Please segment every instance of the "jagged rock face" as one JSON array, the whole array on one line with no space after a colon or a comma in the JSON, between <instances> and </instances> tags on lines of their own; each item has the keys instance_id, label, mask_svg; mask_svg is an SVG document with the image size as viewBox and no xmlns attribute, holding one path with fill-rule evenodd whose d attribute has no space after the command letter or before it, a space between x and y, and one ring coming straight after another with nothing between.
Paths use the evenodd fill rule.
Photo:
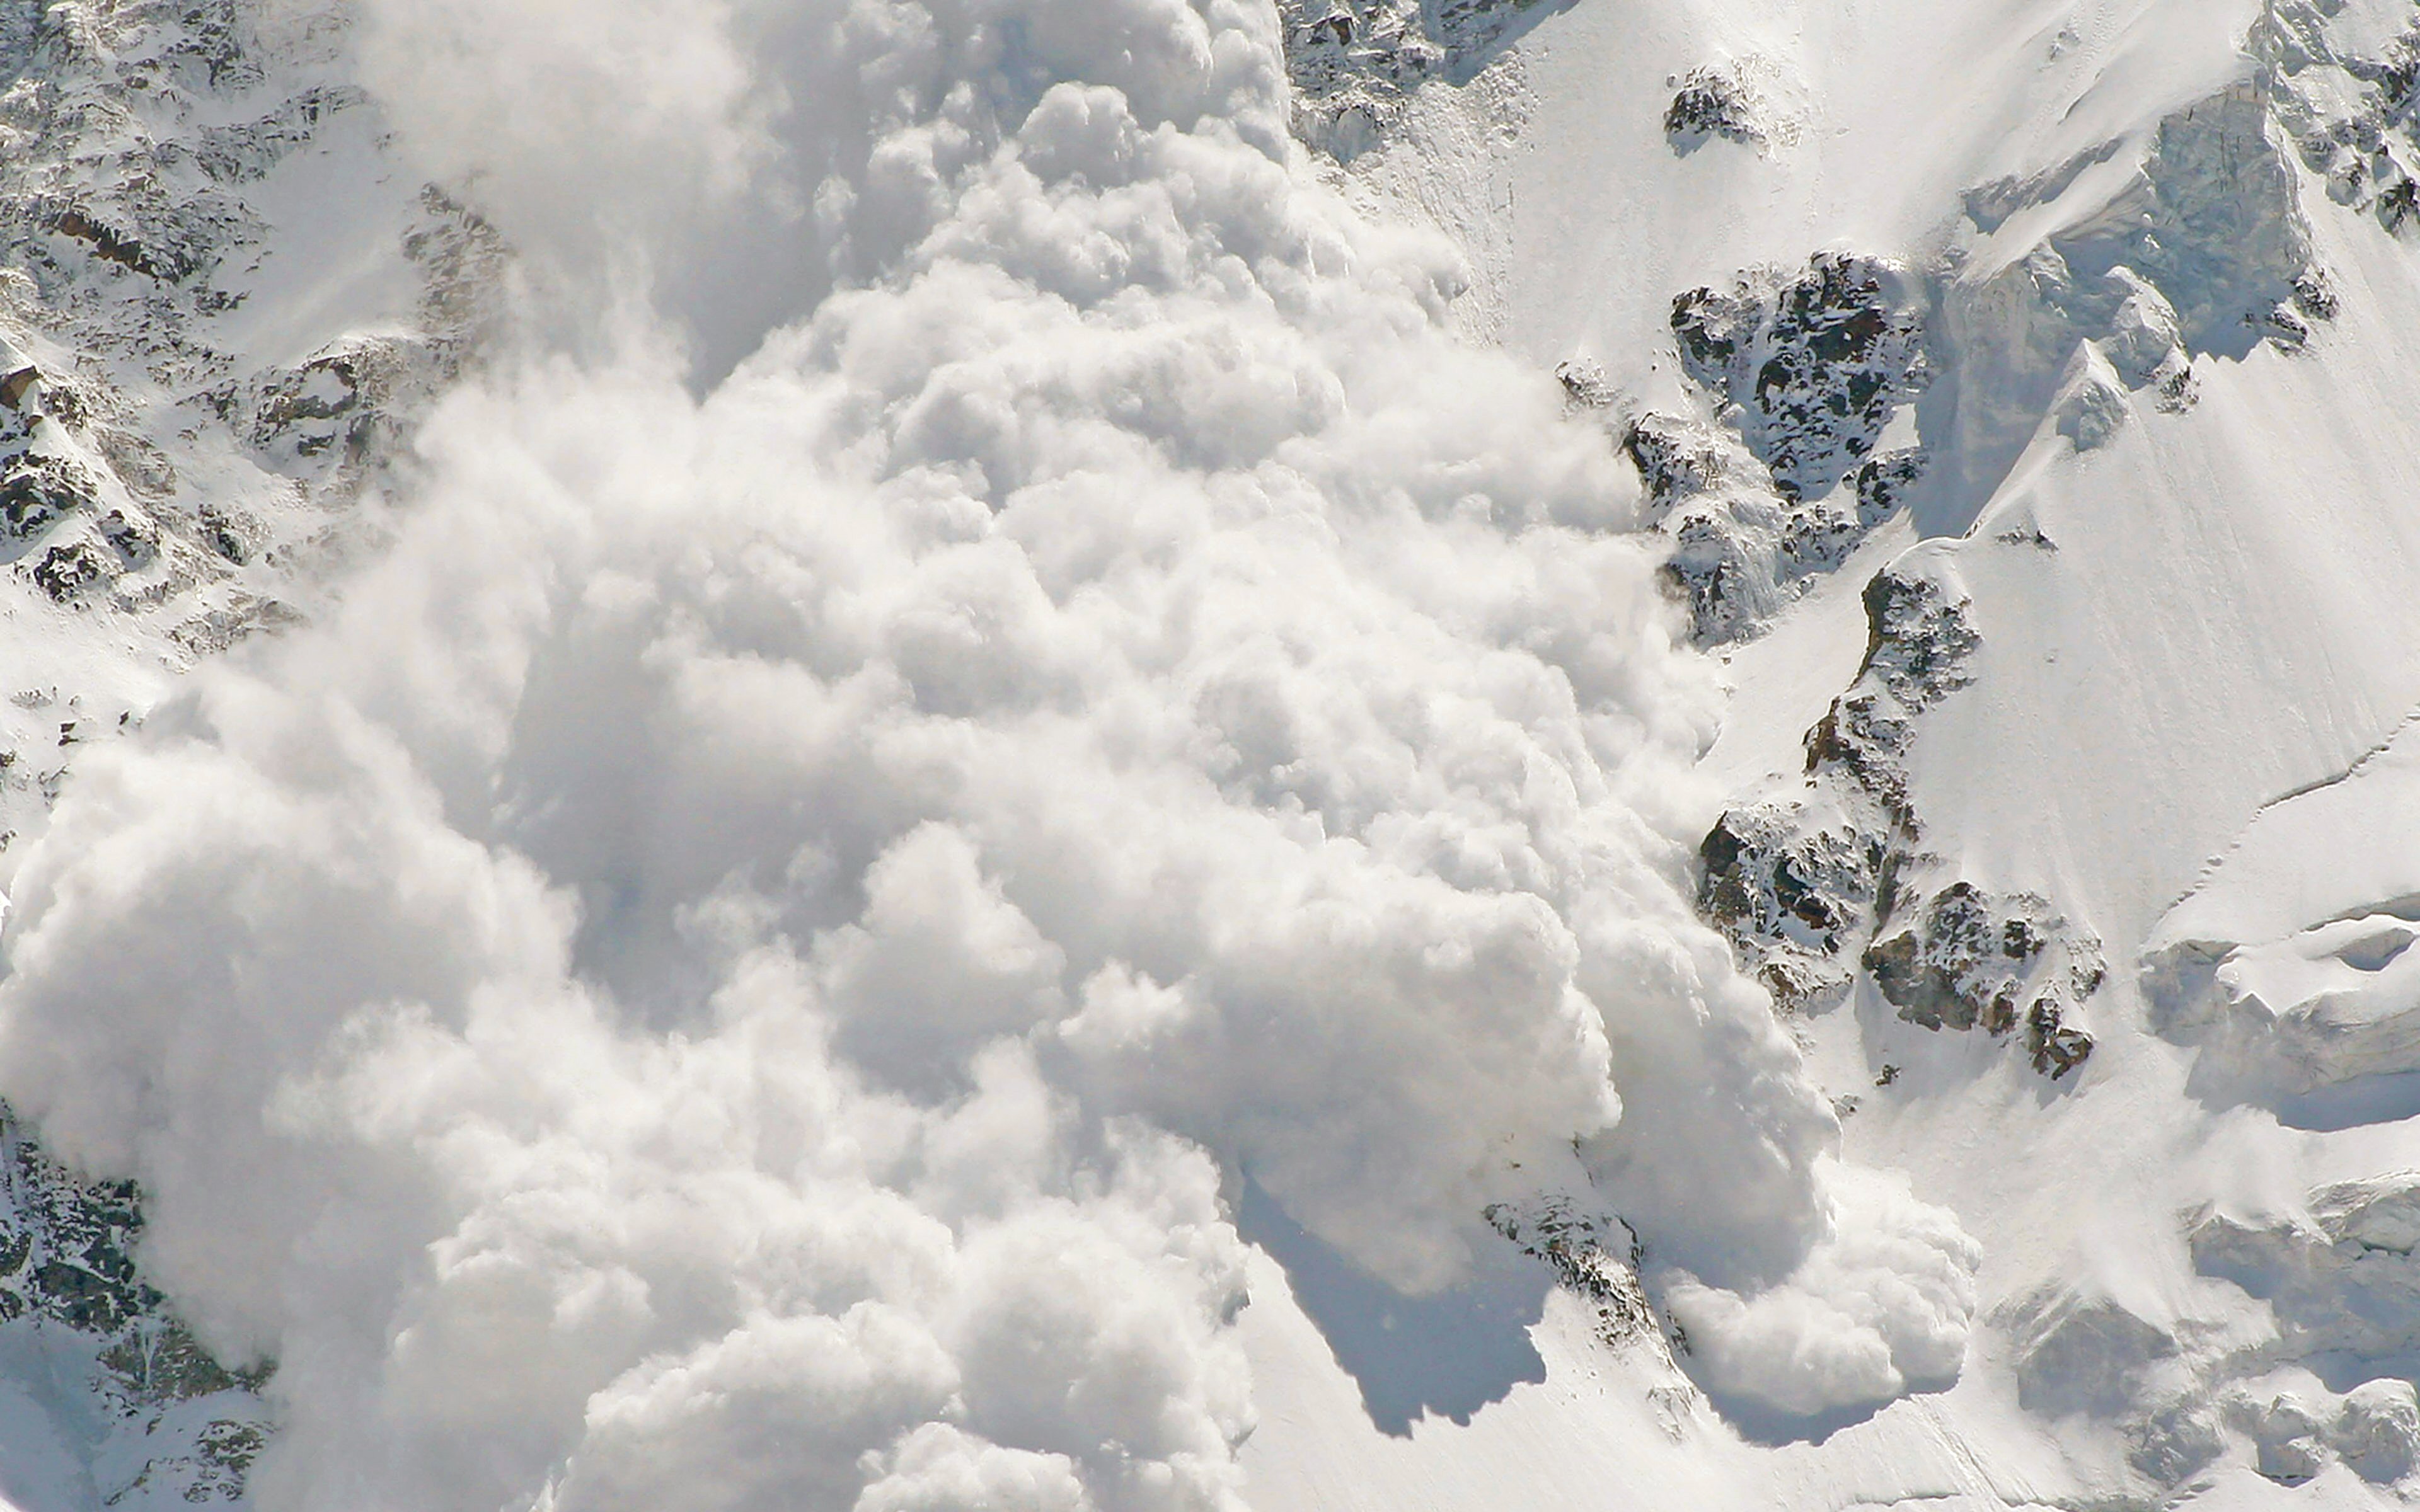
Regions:
<instances>
[{"instance_id":1,"label":"jagged rock face","mask_svg":"<svg viewBox=\"0 0 2420 1512\"><path fill-rule=\"evenodd\" d=\"M96 1462L117 1468L116 1483L100 1487L108 1504L170 1496L194 1504L241 1501L250 1464L265 1443L270 1419L258 1395L270 1367L230 1368L213 1358L175 1318L159 1292L142 1281L136 1257L142 1225L139 1194L130 1181L86 1181L51 1161L0 1104L0 1332L62 1328L86 1340L98 1367L91 1378L92 1408L109 1426L110 1445Z\"/></svg>"},{"instance_id":2,"label":"jagged rock face","mask_svg":"<svg viewBox=\"0 0 2420 1512\"><path fill-rule=\"evenodd\" d=\"M0 3L0 224L18 254L0 274L0 591L105 660L143 662L118 681L138 681L297 617L283 600L294 563L330 550L331 513L369 483L416 415L493 319L504 249L490 228L440 191L363 189L346 201L363 234L323 252L288 246L254 203L330 149L374 151L382 128L363 91L341 81L343 27L327 20L265 39L256 28L276 19L225 0L46 6ZM39 819L73 747L140 717L127 695L53 687L39 668L22 668L0 712L0 844ZM361 276L382 255L396 288L420 290L415 307L334 310L316 352L306 328L287 332L308 356L265 368L244 349L239 327L250 304L327 273L314 256Z\"/></svg>"},{"instance_id":3,"label":"jagged rock face","mask_svg":"<svg viewBox=\"0 0 2420 1512\"><path fill-rule=\"evenodd\" d=\"M1981 641L1953 580L1900 564L1878 573L1863 592L1869 640L1858 679L1807 735L1807 772L1817 795L1737 807L1724 814L1700 844L1699 906L1786 1011L1819 1011L1841 1000L1860 967L1904 1019L1932 1028L2019 1035L2033 1067L2056 1080L2087 1059L2093 1041L2071 1021L2106 978L2099 941L2033 893L1993 894L1960 877L1925 890L1920 879L1940 866L1918 847L1922 829L1908 795L1906 766L1918 716L1974 682L1973 659Z\"/></svg>"},{"instance_id":4,"label":"jagged rock face","mask_svg":"<svg viewBox=\"0 0 2420 1512\"><path fill-rule=\"evenodd\" d=\"M1649 501L1648 517L1675 542L1667 578L1690 609L1693 639L1708 646L1758 636L1812 579L1839 567L1875 527L1898 510L1924 466L1916 449L1870 455L1892 415L1923 383L1925 365L1913 283L1896 268L1877 260L1824 254L1799 276L1752 270L1729 295L1700 287L1675 300L1672 321L1687 374L1706 390L1726 428L1719 432L1696 420L1651 411L1631 418L1621 443L1639 471Z\"/></svg>"},{"instance_id":5,"label":"jagged rock face","mask_svg":"<svg viewBox=\"0 0 2420 1512\"><path fill-rule=\"evenodd\" d=\"M1791 500L1820 499L1838 485L1874 448L1894 413L1922 387L1928 372L1923 349L1920 292L1903 270L1883 259L1827 253L1815 255L1802 274L1752 270L1727 294L1706 286L1682 294L1674 301L1670 322L1688 375L1722 399L1746 445L1770 471L1776 488Z\"/></svg>"},{"instance_id":6,"label":"jagged rock face","mask_svg":"<svg viewBox=\"0 0 2420 1512\"><path fill-rule=\"evenodd\" d=\"M1374 143L1396 119L1404 95L1441 68L1444 51L1425 34L1419 6L1381 0L1309 0L1280 6L1293 93L1294 131L1307 144L1347 158Z\"/></svg>"},{"instance_id":7,"label":"jagged rock face","mask_svg":"<svg viewBox=\"0 0 2420 1512\"><path fill-rule=\"evenodd\" d=\"M2023 1026L2026 1052L2035 1069L2057 1080L2089 1057L2093 1041L2066 1023L2074 1007L2098 990L2106 976L2097 940L2073 929L2037 894L1996 896L1961 880L1931 896L1898 929L1866 948L1860 960L1885 998L1907 1020L1930 1028L1983 1029L1998 1038Z\"/></svg>"},{"instance_id":8,"label":"jagged rock face","mask_svg":"<svg viewBox=\"0 0 2420 1512\"><path fill-rule=\"evenodd\" d=\"M1786 1009L1812 1009L1837 1002L1849 985L1852 961L1889 909L1917 829L1907 797L1904 765L1915 715L1971 681L1967 667L1979 638L1967 621L1963 597L1931 578L1885 568L1864 590L1869 642L1860 675L1807 736L1807 775L1818 782L1819 797L1749 806L1726 812L1701 844L1700 905Z\"/></svg>"},{"instance_id":9,"label":"jagged rock face","mask_svg":"<svg viewBox=\"0 0 2420 1512\"><path fill-rule=\"evenodd\" d=\"M2022 1027L2029 1060L2055 1080L2089 1056L2092 1040L2068 1021L2106 977L2098 940L2056 914L2047 900L2028 893L1999 897L1959 878L1909 910L1903 904L1929 861L1913 845L1922 830L1909 798L1904 767L1917 716L1973 682L1972 658L1980 642L1962 601L1938 578L1885 568L1864 590L1869 642L1859 678L1807 737L1808 772L1832 771L1888 817L1900 841L1879 865L1874 914L1881 928L1898 919L1900 928L1868 945L1859 959L1882 994L1907 1020L1933 1028L1977 1028L2003 1037Z\"/></svg>"},{"instance_id":10,"label":"jagged rock face","mask_svg":"<svg viewBox=\"0 0 2420 1512\"><path fill-rule=\"evenodd\" d=\"M2389 232L2403 234L2420 215L2420 185L2412 167L2420 146L2412 107L2420 96L2420 18L2398 0L2316 3L2312 0L2272 0L2247 36L2246 48L2260 64L2277 118L2304 163L2324 178L2335 202L2371 212Z\"/></svg>"},{"instance_id":11,"label":"jagged rock face","mask_svg":"<svg viewBox=\"0 0 2420 1512\"><path fill-rule=\"evenodd\" d=\"M236 501L223 483L205 500L185 484L170 453L209 451L192 433L211 427L271 477L323 504L349 498L418 404L451 375L485 320L502 246L483 223L432 189L395 224L399 259L422 274L420 326L374 336L331 332L331 345L292 367L252 371L220 327L253 297L274 232L246 196L327 131L374 132L373 108L360 89L309 76L323 56L282 57L274 83L246 13L227 0L184 6L153 1L92 8L16 7L0 36L0 225L23 253L0 285L0 317L24 335L8 364L14 434L0 436L10 492L9 534L31 548L32 572L53 595L83 602L102 592L114 608L223 616L240 576L228 570L293 531ZM122 526L95 540L95 524L115 513ZM132 536L150 544L131 556L119 548Z\"/></svg>"},{"instance_id":12,"label":"jagged rock face","mask_svg":"<svg viewBox=\"0 0 2420 1512\"><path fill-rule=\"evenodd\" d=\"M1305 144L1347 160L1377 143L1397 124L1406 96L1431 79L1465 83L1498 50L1509 34L1534 15L1554 8L1554 0L1440 0L1425 7L1419 0L1281 0L1279 8L1293 97L1293 129Z\"/></svg>"},{"instance_id":13,"label":"jagged rock face","mask_svg":"<svg viewBox=\"0 0 2420 1512\"><path fill-rule=\"evenodd\" d=\"M1622 448L1637 467L1647 489L1648 517L1673 537L1674 548L1665 570L1667 580L1689 609L1693 640L1709 647L1759 636L1811 580L1840 566L1875 526L1898 509L1903 490L1920 472L1921 455L1914 451L1893 453L1859 465L1854 489L1819 501L1792 500L1773 487L1751 460L1732 458L1723 441L1697 423L1652 412L1637 418L1622 435Z\"/></svg>"},{"instance_id":14,"label":"jagged rock face","mask_svg":"<svg viewBox=\"0 0 2420 1512\"><path fill-rule=\"evenodd\" d=\"M1871 931L1887 850L1884 837L1862 832L1842 818L1826 824L1811 816L1805 803L1757 804L1725 813L1700 845L1699 907L1745 960L1756 961L1756 975L1786 1011L1818 1011L1839 1001L1853 977L1842 957Z\"/></svg>"},{"instance_id":15,"label":"jagged rock face","mask_svg":"<svg viewBox=\"0 0 2420 1512\"><path fill-rule=\"evenodd\" d=\"M1493 1203L1482 1213L1489 1225L1524 1254L1547 1264L1557 1282L1595 1310L1599 1341L1616 1347L1662 1337L1663 1324L1637 1278L1641 1251L1637 1236L1619 1217L1584 1211L1567 1196L1557 1194L1521 1204Z\"/></svg>"},{"instance_id":16,"label":"jagged rock face","mask_svg":"<svg viewBox=\"0 0 2420 1512\"><path fill-rule=\"evenodd\" d=\"M1895 827L1913 836L1918 829L1907 795L1904 761L1913 739L1914 718L1974 680L1969 663L1981 640L1971 624L1967 600L1936 578L1909 573L1895 566L1877 573L1861 594L1869 626L1869 643L1858 677L1807 736L1807 773L1836 772L1887 814Z\"/></svg>"},{"instance_id":17,"label":"jagged rock face","mask_svg":"<svg viewBox=\"0 0 2420 1512\"><path fill-rule=\"evenodd\" d=\"M1772 104L1745 66L1733 64L1699 67L1681 78L1664 119L1664 130L1676 153L1685 156L1715 137L1761 149L1773 139Z\"/></svg>"},{"instance_id":18,"label":"jagged rock face","mask_svg":"<svg viewBox=\"0 0 2420 1512\"><path fill-rule=\"evenodd\" d=\"M1620 441L1623 451L1639 471L1648 497L1647 524L1661 524L1676 507L1715 491L1732 479L1734 470L1725 442L1708 427L1690 420L1651 411L1637 416L1624 428Z\"/></svg>"}]
</instances>

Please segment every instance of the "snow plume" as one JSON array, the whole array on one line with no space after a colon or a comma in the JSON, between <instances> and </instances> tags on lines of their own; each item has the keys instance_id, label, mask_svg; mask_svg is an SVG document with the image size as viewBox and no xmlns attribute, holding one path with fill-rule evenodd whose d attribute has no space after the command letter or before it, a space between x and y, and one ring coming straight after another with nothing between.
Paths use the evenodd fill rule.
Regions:
<instances>
[{"instance_id":1,"label":"snow plume","mask_svg":"<svg viewBox=\"0 0 2420 1512\"><path fill-rule=\"evenodd\" d=\"M1450 1285L1488 1235L1479 1212L1580 1149L1606 1203L1637 1219L1727 1389L1800 1412L1871 1402L1955 1371L1974 1256L1947 1217L1909 1199L1840 1201L1832 1115L1680 886L1717 690L1703 659L1673 643L1623 467L1542 377L1448 334L1453 270L1437 247L1358 223L1289 165L1274 18L1242 0L859 0L833 13L672 12L645 0L495 37L492 59L452 32L493 7L418 7L369 36L434 62L374 68L398 121L475 178L514 239L578 287L582 241L628 236L650 293L544 311L536 329L583 328L575 352L501 363L437 413L395 545L307 631L203 671L138 739L92 753L21 875L0 1017L0 1087L67 1153L147 1183L150 1266L217 1346L275 1354L283 1429L256 1483L266 1507L1153 1509L1238 1506L1252 1391L1231 1321L1247 1298L1223 1195L1245 1170L1301 1225L1399 1288ZM680 255L785 224L823 270L727 376L689 365L702 336ZM618 109L658 31L681 80ZM510 192L547 182L624 185L628 203ZM1815 1360L1767 1386L1761 1358Z\"/></svg>"}]
</instances>

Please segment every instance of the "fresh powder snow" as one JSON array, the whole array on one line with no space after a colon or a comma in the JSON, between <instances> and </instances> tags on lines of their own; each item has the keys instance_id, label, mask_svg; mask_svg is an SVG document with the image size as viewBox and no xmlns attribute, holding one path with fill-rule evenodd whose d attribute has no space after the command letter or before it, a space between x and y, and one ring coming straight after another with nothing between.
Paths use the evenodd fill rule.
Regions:
<instances>
[{"instance_id":1,"label":"fresh powder snow","mask_svg":"<svg viewBox=\"0 0 2420 1512\"><path fill-rule=\"evenodd\" d=\"M2330 0L4 0L0 18L0 1506L1113 1512L2396 1507L2420 1482L2420 2Z\"/></svg>"}]
</instances>

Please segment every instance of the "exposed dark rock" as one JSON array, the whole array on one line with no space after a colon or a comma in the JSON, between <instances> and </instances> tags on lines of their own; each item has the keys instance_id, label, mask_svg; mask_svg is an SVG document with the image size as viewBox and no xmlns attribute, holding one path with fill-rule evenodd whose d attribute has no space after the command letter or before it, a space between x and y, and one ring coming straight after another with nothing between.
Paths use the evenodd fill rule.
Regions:
<instances>
[{"instance_id":1,"label":"exposed dark rock","mask_svg":"<svg viewBox=\"0 0 2420 1512\"><path fill-rule=\"evenodd\" d=\"M39 537L60 520L91 504L96 485L83 468L62 457L23 454L0 465L0 531L12 540L29 541Z\"/></svg>"},{"instance_id":2,"label":"exposed dark rock","mask_svg":"<svg viewBox=\"0 0 2420 1512\"><path fill-rule=\"evenodd\" d=\"M1884 996L1907 1020L1931 1028L1982 1029L1998 1037L2024 1025L2027 1047L2037 1068L2056 1076L2079 1064L2091 1048L2089 1037L2065 1026L2065 1008L2097 991L2104 973L2097 940L2071 926L2036 894L1994 896L1962 879L1933 895L1896 932L1866 948L1861 961Z\"/></svg>"},{"instance_id":3,"label":"exposed dark rock","mask_svg":"<svg viewBox=\"0 0 2420 1512\"><path fill-rule=\"evenodd\" d=\"M156 259L132 233L95 220L80 208L70 208L54 216L50 227L57 233L89 244L95 257L161 282L172 282L190 275L195 270L180 258Z\"/></svg>"},{"instance_id":4,"label":"exposed dark rock","mask_svg":"<svg viewBox=\"0 0 2420 1512\"><path fill-rule=\"evenodd\" d=\"M160 542L157 531L147 523L130 517L124 511L111 510L97 522L96 530L101 538L118 557L123 571L139 571L150 565L159 557Z\"/></svg>"},{"instance_id":5,"label":"exposed dark rock","mask_svg":"<svg viewBox=\"0 0 2420 1512\"><path fill-rule=\"evenodd\" d=\"M1929 375L1922 342L1922 296L1903 269L1882 259L1823 252L1793 277L1774 270L1751 270L1728 293L1702 286L1674 301L1670 322L1690 377L1724 399L1748 449L1769 469L1776 487L1791 500L1817 499L1830 492L1875 446L1896 410L1920 390Z\"/></svg>"},{"instance_id":6,"label":"exposed dark rock","mask_svg":"<svg viewBox=\"0 0 2420 1512\"><path fill-rule=\"evenodd\" d=\"M2065 1026L2063 1011L2055 1000L2048 996L2037 999L2027 1013L2026 1049L2034 1069L2057 1080L2080 1065L2090 1056L2094 1043L2088 1033Z\"/></svg>"},{"instance_id":7,"label":"exposed dark rock","mask_svg":"<svg viewBox=\"0 0 2420 1512\"><path fill-rule=\"evenodd\" d=\"M111 571L97 550L86 542L77 541L51 548L32 572L33 580L53 601L63 604L70 603L109 580Z\"/></svg>"},{"instance_id":8,"label":"exposed dark rock","mask_svg":"<svg viewBox=\"0 0 2420 1512\"><path fill-rule=\"evenodd\" d=\"M2104 974L2099 942L2033 894L1994 895L1957 876L1920 885L1942 862L1919 849L1921 827L1909 795L1906 765L1919 716L1972 683L1974 654L1982 643L1953 580L1903 561L1870 579L1863 594L1869 639L1857 679L1807 734L1808 794L1727 810L1700 844L1699 907L1784 1011L1818 1011L1842 999L1860 967L1904 1019L1935 1029L1980 1029L2001 1038L2023 1030L2025 1052L2035 1068L2055 1081L2088 1057L2092 1039L2071 1022L2076 1009L2101 986ZM1877 1086L1888 1086L1897 1073L1887 1067Z\"/></svg>"},{"instance_id":9,"label":"exposed dark rock","mask_svg":"<svg viewBox=\"0 0 2420 1512\"><path fill-rule=\"evenodd\" d=\"M1662 527L1676 542L1665 571L1668 583L1690 607L1694 639L1705 645L1754 636L1813 578L1839 567L1876 526L1898 508L1904 489L1921 473L1920 454L1898 451L1861 464L1854 473L1854 501L1791 499L1772 486L1762 469L1732 440L1702 423L1649 410L1633 418L1621 433L1621 445L1639 472L1647 496L1646 523Z\"/></svg>"},{"instance_id":10,"label":"exposed dark rock","mask_svg":"<svg viewBox=\"0 0 2420 1512\"><path fill-rule=\"evenodd\" d=\"M1869 644L1857 679L1807 735L1807 773L1838 769L1862 793L1878 802L1896 826L1913 835L1917 827L1908 801L1902 763L1913 738L1914 717L1972 681L1971 656L1981 641L1968 619L1964 597L1952 599L1940 581L1892 567L1878 573L1862 593L1869 626Z\"/></svg>"},{"instance_id":11,"label":"exposed dark rock","mask_svg":"<svg viewBox=\"0 0 2420 1512\"><path fill-rule=\"evenodd\" d=\"M91 1337L100 1371L95 1386L112 1416L142 1424L143 1455L129 1483L115 1489L111 1500L153 1480L175 1486L183 1499L196 1503L241 1500L246 1471L264 1443L265 1421L256 1395L271 1367L229 1368L205 1350L140 1275L141 1195L132 1182L82 1179L52 1161L0 1104L0 1326L30 1316ZM209 1403L189 1441L182 1432L159 1431L164 1414L188 1403Z\"/></svg>"},{"instance_id":12,"label":"exposed dark rock","mask_svg":"<svg viewBox=\"0 0 2420 1512\"><path fill-rule=\"evenodd\" d=\"M1903 502L1907 492L1924 474L1925 455L1919 449L1908 448L1877 455L1859 465L1851 475L1862 525L1869 530L1896 513Z\"/></svg>"},{"instance_id":13,"label":"exposed dark rock","mask_svg":"<svg viewBox=\"0 0 2420 1512\"><path fill-rule=\"evenodd\" d=\"M1995 1034L2007 1033L2017 1022L2018 992L2042 945L2040 933L2022 914L2003 921L1991 902L1970 884L1959 881L1935 897L1908 927L1866 948L1861 961L1885 997L1900 1010L1901 1017L1934 1029L1983 1027ZM2030 898L2016 901L2020 909L2040 902Z\"/></svg>"},{"instance_id":14,"label":"exposed dark rock","mask_svg":"<svg viewBox=\"0 0 2420 1512\"><path fill-rule=\"evenodd\" d=\"M1693 69L1682 79L1664 118L1664 130L1676 153L1686 155L1714 136L1745 146L1762 147L1769 138L1763 118L1768 107L1761 93L1734 68L1706 66Z\"/></svg>"},{"instance_id":15,"label":"exposed dark rock","mask_svg":"<svg viewBox=\"0 0 2420 1512\"><path fill-rule=\"evenodd\" d=\"M1878 880L1885 851L1884 841L1841 825L1812 825L1801 805L1761 804L1725 813L1700 846L1699 908L1744 958L1757 961L1756 974L1786 1010L1804 1011L1825 1006L1848 986L1848 971L1838 963L1842 951L1872 929Z\"/></svg>"},{"instance_id":16,"label":"exposed dark rock","mask_svg":"<svg viewBox=\"0 0 2420 1512\"><path fill-rule=\"evenodd\" d=\"M198 512L197 522L202 542L209 549L230 563L240 564L250 560L254 548L246 530L224 512L205 503Z\"/></svg>"},{"instance_id":17,"label":"exposed dark rock","mask_svg":"<svg viewBox=\"0 0 2420 1512\"><path fill-rule=\"evenodd\" d=\"M1965 599L1951 600L1939 579L1887 568L1871 579L1861 594L1869 632L1859 680L1875 679L1910 713L1920 712L1972 683L1971 656L1981 641L1968 619Z\"/></svg>"},{"instance_id":18,"label":"exposed dark rock","mask_svg":"<svg viewBox=\"0 0 2420 1512\"><path fill-rule=\"evenodd\" d=\"M1598 1340L1611 1347L1661 1336L1657 1317L1637 1277L1642 1249L1635 1232L1619 1218L1584 1212L1566 1196L1553 1195L1524 1204L1492 1203L1482 1212L1488 1224L1525 1254L1546 1263L1559 1284L1596 1309Z\"/></svg>"}]
</instances>

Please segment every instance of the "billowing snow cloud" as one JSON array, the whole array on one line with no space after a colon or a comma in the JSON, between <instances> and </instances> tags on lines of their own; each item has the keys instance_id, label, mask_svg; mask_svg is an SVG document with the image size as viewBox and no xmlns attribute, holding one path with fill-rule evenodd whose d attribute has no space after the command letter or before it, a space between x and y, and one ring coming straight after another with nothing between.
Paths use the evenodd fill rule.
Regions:
<instances>
[{"instance_id":1,"label":"billowing snow cloud","mask_svg":"<svg viewBox=\"0 0 2420 1512\"><path fill-rule=\"evenodd\" d=\"M1825 1163L1834 1202L1832 1224L1789 1280L1745 1298L1682 1275L1668 1287L1670 1311L1700 1346L1701 1372L1718 1396L1794 1415L1811 1416L1884 1402L1912 1389L1943 1389L1958 1378L1977 1298L1975 1273L1981 1253L1947 1212L1912 1199L1902 1180L1897 1182Z\"/></svg>"},{"instance_id":2,"label":"billowing snow cloud","mask_svg":"<svg viewBox=\"0 0 2420 1512\"><path fill-rule=\"evenodd\" d=\"M533 270L529 349L444 405L391 546L307 632L204 671L138 740L92 753L20 878L0 1018L0 1090L87 1164L138 1173L154 1195L148 1261L213 1342L274 1354L285 1428L258 1474L264 1506L1142 1509L1236 1506L1251 1384L1230 1323L1246 1298L1221 1187L1244 1168L1303 1226L1398 1288L1448 1285L1488 1235L1478 1213L1576 1139L1606 1202L1639 1221L1725 1387L1802 1412L1873 1401L1954 1375L1971 1304L1972 1249L1936 1209L1840 1194L1832 1115L1681 888L1686 838L1706 814L1688 770L1719 712L1709 667L1672 640L1624 466L1543 377L1449 334L1454 270L1439 246L1358 223L1289 165L1274 18L1236 0L1050 0L702 12L630 0L516 30L480 6L382 5L364 44L397 122L488 200ZM774 246L760 288L733 292L733 247Z\"/></svg>"}]
</instances>

